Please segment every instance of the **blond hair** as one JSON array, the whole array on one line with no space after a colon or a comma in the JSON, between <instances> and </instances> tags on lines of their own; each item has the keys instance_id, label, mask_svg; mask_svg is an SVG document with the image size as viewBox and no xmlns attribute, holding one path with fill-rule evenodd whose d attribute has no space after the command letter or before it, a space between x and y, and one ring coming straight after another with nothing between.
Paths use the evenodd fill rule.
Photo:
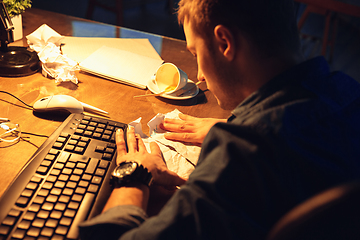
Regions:
<instances>
[{"instance_id":1,"label":"blond hair","mask_svg":"<svg viewBox=\"0 0 360 240\"><path fill-rule=\"evenodd\" d=\"M254 44L256 44L260 51L267 55L273 55L298 51L300 47L299 35L296 23L293 0L180 0L177 12L179 24L183 24L186 18L191 22L193 27L199 34L207 37L212 34L215 26L220 24L225 26L231 30L235 36L239 32L248 36Z\"/></svg>"}]
</instances>

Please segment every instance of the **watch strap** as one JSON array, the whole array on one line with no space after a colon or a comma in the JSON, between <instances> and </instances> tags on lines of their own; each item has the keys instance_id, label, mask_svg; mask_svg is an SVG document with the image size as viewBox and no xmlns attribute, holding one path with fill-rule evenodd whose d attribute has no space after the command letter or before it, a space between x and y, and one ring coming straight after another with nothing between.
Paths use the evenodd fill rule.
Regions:
<instances>
[{"instance_id":1,"label":"watch strap","mask_svg":"<svg viewBox=\"0 0 360 240\"><path fill-rule=\"evenodd\" d=\"M142 165L135 162L129 161L131 162L125 162L121 163L117 166L115 168L111 176L110 182L113 187L118 188L126 185L133 182L139 182L146 185L146 186L150 186L152 183L152 176L151 172L149 172L147 168ZM134 164L135 163L136 164L136 168L132 173L128 175L118 176L114 173L118 170L117 169L128 163Z\"/></svg>"}]
</instances>

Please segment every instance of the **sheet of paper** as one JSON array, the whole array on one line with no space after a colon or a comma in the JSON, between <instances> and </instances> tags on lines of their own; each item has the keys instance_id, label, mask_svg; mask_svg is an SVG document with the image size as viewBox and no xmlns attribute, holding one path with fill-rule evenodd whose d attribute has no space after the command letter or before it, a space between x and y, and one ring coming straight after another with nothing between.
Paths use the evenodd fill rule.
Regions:
<instances>
[{"instance_id":1,"label":"sheet of paper","mask_svg":"<svg viewBox=\"0 0 360 240\"><path fill-rule=\"evenodd\" d=\"M94 52L103 46L119 49L131 52L152 58L161 60L161 58L149 41L148 39L139 39L117 38L107 38L85 37L75 37L67 36L60 42L62 43L61 48L63 54L68 56L71 59L79 63L86 59L88 57Z\"/></svg>"},{"instance_id":2,"label":"sheet of paper","mask_svg":"<svg viewBox=\"0 0 360 240\"><path fill-rule=\"evenodd\" d=\"M117 81L144 89L146 89L147 82L153 77L159 66L163 63L163 59L158 59L119 49L102 46L88 57L80 63L81 70L115 81Z\"/></svg>"},{"instance_id":3,"label":"sheet of paper","mask_svg":"<svg viewBox=\"0 0 360 240\"><path fill-rule=\"evenodd\" d=\"M157 142L163 154L166 163L168 168L172 171L178 174L179 176L187 178L191 173L194 169L198 159L201 149L200 147L191 145L186 145L182 143L168 140L164 138L164 132L159 126L165 117L168 118L174 118L179 119L178 114L179 116L180 111L176 109L175 110L166 114L157 114L154 118L150 120L148 124L150 131L148 136L142 132L141 118L134 121L129 124L135 128L135 132L139 134L142 138L148 151L150 152L150 142L154 141Z\"/></svg>"}]
</instances>

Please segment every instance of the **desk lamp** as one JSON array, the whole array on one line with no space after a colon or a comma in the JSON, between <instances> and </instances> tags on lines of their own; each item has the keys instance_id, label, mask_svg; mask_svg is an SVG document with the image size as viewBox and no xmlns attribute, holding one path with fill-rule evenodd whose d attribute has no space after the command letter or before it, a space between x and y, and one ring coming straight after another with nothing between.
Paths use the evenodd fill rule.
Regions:
<instances>
[{"instance_id":1,"label":"desk lamp","mask_svg":"<svg viewBox=\"0 0 360 240\"><path fill-rule=\"evenodd\" d=\"M14 42L13 35L13 30L14 28L5 6L2 0L0 0L0 16L1 20L0 27L0 40L1 44L0 49L0 76L5 77L17 77L30 75L36 72L40 69L40 62L36 52L29 50L25 47L17 47L13 46L9 47L6 45L9 43Z\"/></svg>"}]
</instances>

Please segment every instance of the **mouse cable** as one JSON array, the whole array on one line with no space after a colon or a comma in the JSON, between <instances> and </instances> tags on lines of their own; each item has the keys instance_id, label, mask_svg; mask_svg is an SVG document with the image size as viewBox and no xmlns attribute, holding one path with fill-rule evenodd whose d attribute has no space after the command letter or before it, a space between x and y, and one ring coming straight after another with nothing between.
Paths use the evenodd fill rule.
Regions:
<instances>
[{"instance_id":1,"label":"mouse cable","mask_svg":"<svg viewBox=\"0 0 360 240\"><path fill-rule=\"evenodd\" d=\"M28 107L30 107L32 110L33 108L34 107L26 103L14 95L8 92L4 91L1 91L0 89L0 93L4 93L9 95L15 98Z\"/></svg>"},{"instance_id":2,"label":"mouse cable","mask_svg":"<svg viewBox=\"0 0 360 240\"><path fill-rule=\"evenodd\" d=\"M40 137L49 138L49 136L45 135L32 133L28 132L21 131L21 134L32 135L33 136Z\"/></svg>"}]
</instances>

